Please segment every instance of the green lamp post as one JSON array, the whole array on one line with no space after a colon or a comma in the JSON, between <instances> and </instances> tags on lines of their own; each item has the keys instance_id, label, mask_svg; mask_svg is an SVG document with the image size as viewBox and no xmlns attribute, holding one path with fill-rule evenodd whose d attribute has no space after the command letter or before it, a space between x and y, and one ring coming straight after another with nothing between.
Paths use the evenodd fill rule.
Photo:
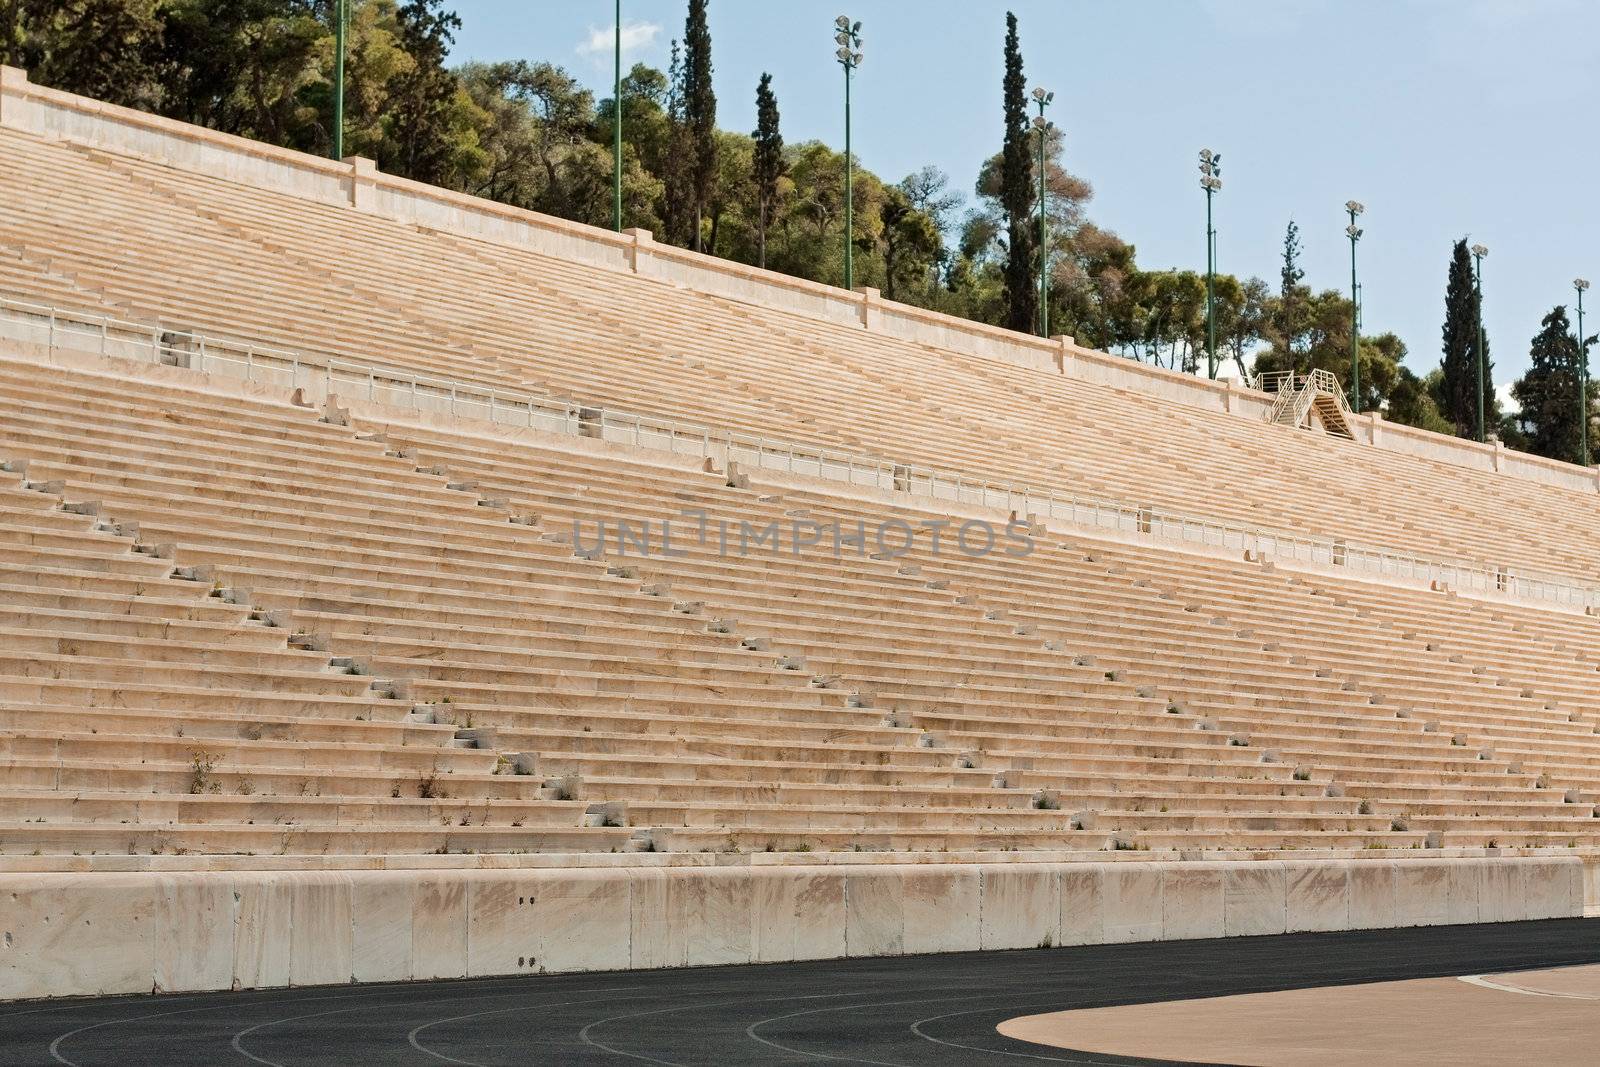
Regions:
<instances>
[{"instance_id":1,"label":"green lamp post","mask_svg":"<svg viewBox=\"0 0 1600 1067\"><path fill-rule=\"evenodd\" d=\"M615 11L613 123L614 127L613 147L614 151L613 180L613 222L615 231L620 232L622 228L622 177L623 173L622 152L622 37L621 0L616 0Z\"/></svg>"},{"instance_id":2,"label":"green lamp post","mask_svg":"<svg viewBox=\"0 0 1600 1067\"><path fill-rule=\"evenodd\" d=\"M1037 86L1032 92L1032 97L1040 111L1032 123L1039 136L1039 206L1040 216L1039 231L1040 265L1039 294L1040 316L1040 336L1049 338L1049 261L1047 203L1047 147L1048 135L1053 125L1045 117L1045 110L1053 101L1054 94Z\"/></svg>"},{"instance_id":3,"label":"green lamp post","mask_svg":"<svg viewBox=\"0 0 1600 1067\"><path fill-rule=\"evenodd\" d=\"M332 145L332 158L337 161L344 159L344 117L346 40L348 24L348 0L336 0L334 7L335 29L335 58Z\"/></svg>"},{"instance_id":4,"label":"green lamp post","mask_svg":"<svg viewBox=\"0 0 1600 1067\"><path fill-rule=\"evenodd\" d=\"M860 21L851 22L848 16L840 15L835 21L836 56L844 71L845 89L845 209L844 232L844 283L846 289L853 289L853 161L851 149L851 118L850 97L852 74L861 64L864 57L860 50L862 42Z\"/></svg>"},{"instance_id":5,"label":"green lamp post","mask_svg":"<svg viewBox=\"0 0 1600 1067\"><path fill-rule=\"evenodd\" d=\"M1585 345L1583 296L1590 284L1586 279L1578 278L1573 283L1577 299L1577 318L1580 366L1579 371L1579 390L1580 464L1586 466L1590 465L1590 456L1587 442L1588 422L1587 384L1589 375L1588 369L1587 346Z\"/></svg>"},{"instance_id":6,"label":"green lamp post","mask_svg":"<svg viewBox=\"0 0 1600 1067\"><path fill-rule=\"evenodd\" d=\"M1213 222L1213 198L1223 185L1220 176L1220 154L1208 149L1202 149L1199 154L1200 184L1206 194L1207 284L1206 306L1207 328L1207 358L1209 378L1214 380L1217 375L1214 288L1216 261L1216 233Z\"/></svg>"},{"instance_id":7,"label":"green lamp post","mask_svg":"<svg viewBox=\"0 0 1600 1067\"><path fill-rule=\"evenodd\" d=\"M1364 231L1356 225L1356 220L1364 211L1364 205L1352 199L1345 205L1350 221L1345 231L1350 241L1351 253L1352 297L1351 320L1351 408L1358 415L1361 411L1359 352L1359 308L1360 298L1357 277L1357 244Z\"/></svg>"},{"instance_id":8,"label":"green lamp post","mask_svg":"<svg viewBox=\"0 0 1600 1067\"><path fill-rule=\"evenodd\" d=\"M1485 424L1486 394L1485 389L1486 363L1483 347L1481 264L1482 259L1488 255L1488 249L1481 244L1474 244L1470 250L1474 260L1474 281L1477 306L1476 341L1476 350L1475 357L1478 395L1476 429L1478 442L1482 443L1486 441Z\"/></svg>"}]
</instances>

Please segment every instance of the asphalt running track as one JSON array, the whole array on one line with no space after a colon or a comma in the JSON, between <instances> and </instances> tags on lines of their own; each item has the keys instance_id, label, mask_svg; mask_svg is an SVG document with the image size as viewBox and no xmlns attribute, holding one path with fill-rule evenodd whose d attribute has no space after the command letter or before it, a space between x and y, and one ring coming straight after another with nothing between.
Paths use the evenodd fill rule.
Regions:
<instances>
[{"instance_id":1,"label":"asphalt running track","mask_svg":"<svg viewBox=\"0 0 1600 1067\"><path fill-rule=\"evenodd\" d=\"M1494 972L1600 961L1600 919L1536 922L680 970L298 989L218 994L127 997L0 1004L0 1065L94 1065L179 1067L352 1065L655 1064L688 1065L847 1063L911 1067L1006 1063L1138 1064L1154 1061L1087 1055L1014 1041L995 1033L996 1023L1013 1016L1066 1009L1338 984Z\"/></svg>"}]
</instances>

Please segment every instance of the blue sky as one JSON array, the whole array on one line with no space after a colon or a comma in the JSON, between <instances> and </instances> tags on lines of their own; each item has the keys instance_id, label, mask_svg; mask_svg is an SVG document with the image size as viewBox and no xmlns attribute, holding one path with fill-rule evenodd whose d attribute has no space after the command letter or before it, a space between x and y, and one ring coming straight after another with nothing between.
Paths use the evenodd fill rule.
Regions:
<instances>
[{"instance_id":1,"label":"blue sky","mask_svg":"<svg viewBox=\"0 0 1600 1067\"><path fill-rule=\"evenodd\" d=\"M1555 302L1571 302L1573 277L1600 279L1600 215L1597 206L1600 4L1584 0L1017 0L1008 4L968 0L710 0L719 124L736 130L754 128L754 88L762 71L773 73L786 139L842 141L841 72L832 58L831 19L843 11L864 22L866 60L854 89L855 147L864 164L891 181L932 162L969 196L978 161L998 147L1004 12L1018 14L1028 80L1056 91L1052 118L1067 131L1068 164L1096 188L1090 216L1136 245L1142 266L1204 269L1204 204L1194 157L1202 146L1224 154L1224 188L1217 199L1220 269L1275 280L1283 229L1291 216L1301 225L1307 281L1319 288L1350 285L1343 204L1352 197L1367 204L1360 254L1366 330L1399 332L1419 373L1437 363L1446 267L1451 240L1467 234L1491 248L1484 265L1487 326L1500 380L1521 372L1540 318ZM609 95L613 0L453 0L463 23L455 59L547 58ZM665 68L670 40L682 35L686 0L623 0L628 64L639 59ZM1589 332L1600 330L1599 287L1590 319Z\"/></svg>"}]
</instances>

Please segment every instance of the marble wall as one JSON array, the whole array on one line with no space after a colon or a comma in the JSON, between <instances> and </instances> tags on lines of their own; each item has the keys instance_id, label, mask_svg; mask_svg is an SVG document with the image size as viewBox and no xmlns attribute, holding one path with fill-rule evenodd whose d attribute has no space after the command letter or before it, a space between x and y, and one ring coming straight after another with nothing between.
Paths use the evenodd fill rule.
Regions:
<instances>
[{"instance_id":1,"label":"marble wall","mask_svg":"<svg viewBox=\"0 0 1600 1067\"><path fill-rule=\"evenodd\" d=\"M158 991L183 991L786 961L1581 916L1595 878L1577 857L1464 859L1374 859L1300 862L900 863L316 872L225 872L0 874L0 999Z\"/></svg>"}]
</instances>

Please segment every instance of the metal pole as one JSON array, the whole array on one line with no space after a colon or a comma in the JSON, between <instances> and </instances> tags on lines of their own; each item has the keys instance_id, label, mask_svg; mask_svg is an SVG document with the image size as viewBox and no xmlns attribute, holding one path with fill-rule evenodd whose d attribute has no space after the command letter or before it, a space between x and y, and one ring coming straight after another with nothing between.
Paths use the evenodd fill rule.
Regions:
<instances>
[{"instance_id":1,"label":"metal pole","mask_svg":"<svg viewBox=\"0 0 1600 1067\"><path fill-rule=\"evenodd\" d=\"M1578 376L1579 382L1580 464L1587 467L1590 463L1590 456L1587 438L1588 422L1588 400L1587 396L1588 370L1587 348L1585 344L1583 297L1584 292L1588 287L1589 282L1579 279L1574 283L1577 296L1577 317L1580 367Z\"/></svg>"},{"instance_id":2,"label":"metal pole","mask_svg":"<svg viewBox=\"0 0 1600 1067\"><path fill-rule=\"evenodd\" d=\"M853 165L851 153L851 64L844 63L845 89L845 194L844 253L845 286L846 290L853 290L853 253L852 246L853 224Z\"/></svg>"},{"instance_id":3,"label":"metal pole","mask_svg":"<svg viewBox=\"0 0 1600 1067\"><path fill-rule=\"evenodd\" d=\"M1046 150L1048 126L1043 120L1046 103L1046 99L1038 99L1038 104L1041 121L1039 125L1039 140L1040 258L1039 300L1040 304L1040 336L1047 338L1050 334L1049 328L1048 301L1049 290L1048 279L1048 256Z\"/></svg>"},{"instance_id":4,"label":"metal pole","mask_svg":"<svg viewBox=\"0 0 1600 1067\"><path fill-rule=\"evenodd\" d=\"M1359 362L1359 328L1358 309L1359 297L1357 287L1357 245L1360 231L1353 229L1350 235L1352 287L1351 336L1352 410L1359 415L1361 411L1360 373ZM1356 215L1353 209L1350 213L1351 227L1354 228Z\"/></svg>"},{"instance_id":5,"label":"metal pole","mask_svg":"<svg viewBox=\"0 0 1600 1067\"><path fill-rule=\"evenodd\" d=\"M1213 381L1217 375L1217 365L1215 353L1214 286L1215 260L1215 234L1213 222L1213 203L1214 189L1208 186L1206 190L1207 226L1207 341L1208 375Z\"/></svg>"},{"instance_id":6,"label":"metal pole","mask_svg":"<svg viewBox=\"0 0 1600 1067\"><path fill-rule=\"evenodd\" d=\"M348 16L348 0L335 0L335 74L332 158L338 162L344 159L344 116L346 39Z\"/></svg>"},{"instance_id":7,"label":"metal pole","mask_svg":"<svg viewBox=\"0 0 1600 1067\"><path fill-rule=\"evenodd\" d=\"M1481 443L1486 442L1485 427L1485 362L1483 348L1481 270L1482 253L1474 249L1475 281L1475 292L1477 308L1476 351L1477 403L1477 417L1476 422L1477 440Z\"/></svg>"},{"instance_id":8,"label":"metal pole","mask_svg":"<svg viewBox=\"0 0 1600 1067\"><path fill-rule=\"evenodd\" d=\"M1049 314L1049 272L1047 154L1048 134L1052 126L1045 118L1045 110L1053 101L1054 94L1041 87L1034 87L1031 96L1038 108L1038 115L1032 122L1039 135L1038 161L1039 165L1039 279L1038 283L1039 315L1038 324L1041 337L1050 337Z\"/></svg>"},{"instance_id":9,"label":"metal pole","mask_svg":"<svg viewBox=\"0 0 1600 1067\"><path fill-rule=\"evenodd\" d=\"M620 232L622 228L622 112L622 75L621 71L622 51L621 0L616 1L613 117L614 129L613 218L615 231Z\"/></svg>"}]
</instances>

